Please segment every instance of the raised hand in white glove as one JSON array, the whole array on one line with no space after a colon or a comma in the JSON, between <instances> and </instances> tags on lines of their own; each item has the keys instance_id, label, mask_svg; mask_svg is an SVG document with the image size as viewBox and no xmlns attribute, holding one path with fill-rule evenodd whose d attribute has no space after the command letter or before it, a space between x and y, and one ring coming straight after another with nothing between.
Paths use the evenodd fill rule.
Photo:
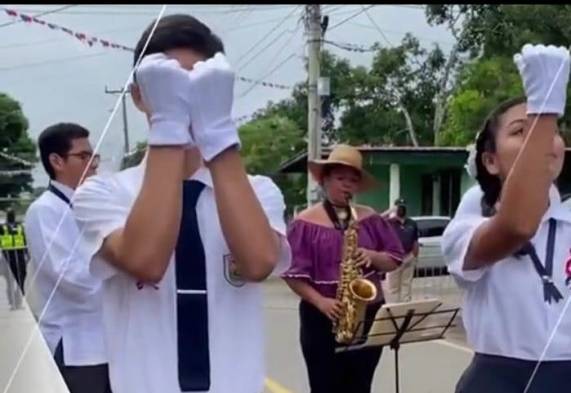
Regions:
<instances>
[{"instance_id":1,"label":"raised hand in white glove","mask_svg":"<svg viewBox=\"0 0 571 393\"><path fill-rule=\"evenodd\" d=\"M145 106L149 112L151 127L148 144L152 146L175 145L189 145L193 144L190 132L190 117L188 109L188 94L189 84L188 71L183 69L177 60L168 57L162 53L157 53L145 57L136 71L136 79Z\"/></svg>"},{"instance_id":2,"label":"raised hand in white glove","mask_svg":"<svg viewBox=\"0 0 571 393\"><path fill-rule=\"evenodd\" d=\"M222 152L233 146L241 147L237 129L231 117L235 75L223 54L218 53L206 61L197 62L189 74L190 86L187 93L190 103L191 128L194 139L205 161L210 161Z\"/></svg>"},{"instance_id":3,"label":"raised hand in white glove","mask_svg":"<svg viewBox=\"0 0 571 393\"><path fill-rule=\"evenodd\" d=\"M570 69L570 57L569 52L566 48L561 47L527 44L523 46L522 51L514 56L514 61L520 73L523 83L527 98L527 114L556 114L560 117L563 115L566 102L566 95Z\"/></svg>"}]
</instances>

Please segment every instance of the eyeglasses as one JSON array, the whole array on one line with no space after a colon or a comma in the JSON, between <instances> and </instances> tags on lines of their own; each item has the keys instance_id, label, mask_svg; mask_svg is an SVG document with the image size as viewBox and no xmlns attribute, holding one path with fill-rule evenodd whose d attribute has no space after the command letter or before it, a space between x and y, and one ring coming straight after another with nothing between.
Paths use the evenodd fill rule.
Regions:
<instances>
[{"instance_id":1,"label":"eyeglasses","mask_svg":"<svg viewBox=\"0 0 571 393\"><path fill-rule=\"evenodd\" d=\"M100 162L100 155L98 154L93 154L92 152L86 151L82 151L84 152L72 153L68 153L64 155L67 157L77 157L81 160L85 162L89 161L91 158L91 165L94 166L98 166Z\"/></svg>"}]
</instances>

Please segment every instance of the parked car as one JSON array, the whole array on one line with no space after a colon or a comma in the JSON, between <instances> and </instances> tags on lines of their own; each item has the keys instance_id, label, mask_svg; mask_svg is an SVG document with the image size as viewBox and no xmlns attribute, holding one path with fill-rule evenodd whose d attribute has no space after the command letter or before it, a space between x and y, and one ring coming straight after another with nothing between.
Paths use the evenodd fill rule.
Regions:
<instances>
[{"instance_id":1,"label":"parked car","mask_svg":"<svg viewBox=\"0 0 571 393\"><path fill-rule=\"evenodd\" d=\"M414 275L418 277L423 277L448 274L442 254L441 248L442 234L452 218L445 216L418 216L416 217L411 217L417 224L419 232L419 257L417 267Z\"/></svg>"}]
</instances>

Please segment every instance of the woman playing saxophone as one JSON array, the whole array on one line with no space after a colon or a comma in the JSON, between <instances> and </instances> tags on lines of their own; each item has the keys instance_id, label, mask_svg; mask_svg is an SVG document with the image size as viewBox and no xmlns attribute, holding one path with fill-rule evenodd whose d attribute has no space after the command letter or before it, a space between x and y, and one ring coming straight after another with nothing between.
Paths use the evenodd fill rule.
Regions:
<instances>
[{"instance_id":1,"label":"woman playing saxophone","mask_svg":"<svg viewBox=\"0 0 571 393\"><path fill-rule=\"evenodd\" d=\"M301 299L299 308L300 318L300 342L308 373L311 393L370 393L373 376L381 355L381 348L372 348L336 353L337 342L333 329L334 324L338 328L346 310L337 292L344 278L365 278L376 286L376 298L366 305L365 320L370 321L384 302L380 282L385 272L396 269L401 262L403 251L399 240L389 224L370 207L358 205L352 206L348 203L355 194L372 189L376 184L374 178L362 168L362 156L356 148L340 144L331 153L328 159L309 162L308 166L314 178L321 186L324 192L324 200L300 213L289 226L288 236L293 255L291 267L282 275L288 285ZM350 274L343 274L344 265L349 269Z\"/></svg>"}]
</instances>

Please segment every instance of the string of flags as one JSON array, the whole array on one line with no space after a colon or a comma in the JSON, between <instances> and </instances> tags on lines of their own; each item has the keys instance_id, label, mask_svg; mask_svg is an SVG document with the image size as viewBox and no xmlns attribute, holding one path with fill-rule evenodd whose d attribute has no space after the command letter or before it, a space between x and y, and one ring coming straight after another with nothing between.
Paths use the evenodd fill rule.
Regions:
<instances>
[{"instance_id":1,"label":"string of flags","mask_svg":"<svg viewBox=\"0 0 571 393\"><path fill-rule=\"evenodd\" d=\"M337 42L326 40L322 40L322 42L339 48L345 50L355 52L363 53L368 52L373 52L375 51L379 48L375 45L368 47L367 47L360 45L349 43L345 43Z\"/></svg>"},{"instance_id":2,"label":"string of flags","mask_svg":"<svg viewBox=\"0 0 571 393\"><path fill-rule=\"evenodd\" d=\"M31 174L31 170L29 169L27 170L0 170L0 176L7 177L25 175L29 175Z\"/></svg>"},{"instance_id":3,"label":"string of flags","mask_svg":"<svg viewBox=\"0 0 571 393\"><path fill-rule=\"evenodd\" d=\"M75 31L66 27L52 23L47 22L36 17L28 15L12 9L2 8L8 16L20 19L24 22L31 24L33 23L48 27L52 30L58 30L66 33L83 43L88 45L91 47L96 44L99 44L106 48L117 49L132 52L135 50L134 49L114 42L80 32ZM293 89L292 86L270 82L257 80L241 76L237 76L237 79L244 82L267 87L285 90Z\"/></svg>"},{"instance_id":4,"label":"string of flags","mask_svg":"<svg viewBox=\"0 0 571 393\"><path fill-rule=\"evenodd\" d=\"M132 52L134 49L119 44L80 32L75 31L66 27L53 23L47 22L36 17L28 15L12 9L4 8L3 9L7 15L21 20L24 22L31 24L33 23L48 27L52 30L58 30L66 33L82 42L87 44L91 47L95 44L99 44L104 47L123 50Z\"/></svg>"},{"instance_id":5,"label":"string of flags","mask_svg":"<svg viewBox=\"0 0 571 393\"><path fill-rule=\"evenodd\" d=\"M33 163L16 156L5 153L0 151L0 157L2 157L8 160L14 161L29 167L33 167L36 165Z\"/></svg>"},{"instance_id":6,"label":"string of flags","mask_svg":"<svg viewBox=\"0 0 571 393\"><path fill-rule=\"evenodd\" d=\"M240 76L237 76L237 79L247 83L251 83L257 85L257 84L268 87L280 89L285 90L293 89L293 86L291 86L275 83L257 80Z\"/></svg>"}]
</instances>

